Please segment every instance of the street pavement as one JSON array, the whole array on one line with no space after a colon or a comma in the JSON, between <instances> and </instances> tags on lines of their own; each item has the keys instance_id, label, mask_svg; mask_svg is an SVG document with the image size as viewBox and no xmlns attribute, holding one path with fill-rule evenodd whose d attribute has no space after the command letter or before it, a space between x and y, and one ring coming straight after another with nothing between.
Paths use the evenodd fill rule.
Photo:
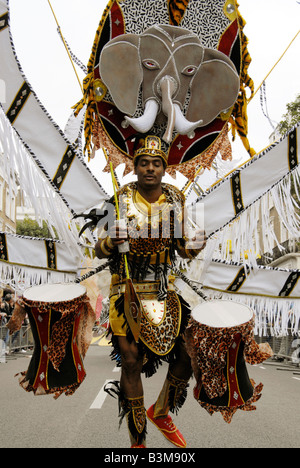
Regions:
<instances>
[{"instance_id":1,"label":"street pavement","mask_svg":"<svg viewBox=\"0 0 300 468\"><path fill-rule=\"evenodd\" d=\"M96 343L90 347L85 362L87 377L81 386L73 396L67 397L63 394L57 401L51 396L36 396L23 390L18 384L16 374L27 369L31 356L19 356L4 363L0 363L0 448L85 448L128 449L129 441L125 420L119 430L118 409L117 401L103 392L105 382L120 379L120 371L109 358L110 348ZM192 390L194 381L191 382L187 401L174 421L186 438L188 447L193 449L214 448L300 448L300 368L288 369L272 360L258 366L248 366L249 375L258 385L261 381L264 385L262 399L256 403L257 411L250 412L238 411L230 424L225 423L220 414L209 415L193 398ZM147 408L154 402L162 386L167 370L165 365L150 379L144 379L145 403ZM149 421L147 441L148 448L157 449L169 449L173 447Z\"/></svg>"}]
</instances>

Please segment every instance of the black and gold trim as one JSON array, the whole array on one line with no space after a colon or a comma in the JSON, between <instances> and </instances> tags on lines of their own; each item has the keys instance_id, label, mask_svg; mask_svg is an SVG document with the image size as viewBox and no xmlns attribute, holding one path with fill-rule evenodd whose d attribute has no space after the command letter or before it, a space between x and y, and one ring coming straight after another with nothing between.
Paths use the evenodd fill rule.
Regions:
<instances>
[{"instance_id":1,"label":"black and gold trim","mask_svg":"<svg viewBox=\"0 0 300 468\"><path fill-rule=\"evenodd\" d=\"M46 251L47 257L47 265L49 269L56 270L57 268L57 264L56 247L54 242L50 240L45 240Z\"/></svg>"},{"instance_id":2,"label":"black and gold trim","mask_svg":"<svg viewBox=\"0 0 300 468\"><path fill-rule=\"evenodd\" d=\"M0 17L0 32L6 28L8 27L8 13L6 13Z\"/></svg>"},{"instance_id":3,"label":"black and gold trim","mask_svg":"<svg viewBox=\"0 0 300 468\"><path fill-rule=\"evenodd\" d=\"M290 274L285 284L279 294L279 297L289 297L295 287L300 277L300 272L294 272Z\"/></svg>"},{"instance_id":4,"label":"black and gold trim","mask_svg":"<svg viewBox=\"0 0 300 468\"><path fill-rule=\"evenodd\" d=\"M239 171L231 177L231 186L233 202L235 213L237 215L243 211L244 207L242 195L241 179L241 175Z\"/></svg>"},{"instance_id":5,"label":"black and gold trim","mask_svg":"<svg viewBox=\"0 0 300 468\"><path fill-rule=\"evenodd\" d=\"M6 236L4 233L0 233L0 260L3 261L9 261L8 254L7 244L6 240Z\"/></svg>"},{"instance_id":6,"label":"black and gold trim","mask_svg":"<svg viewBox=\"0 0 300 468\"><path fill-rule=\"evenodd\" d=\"M120 417L119 428L126 417L130 439L132 446L145 444L147 431L147 427L146 412L144 404L144 398L143 396L132 398L126 398L125 391L121 386L119 381L111 381L104 387L104 391L115 398L118 398L119 406L119 419Z\"/></svg>"},{"instance_id":7,"label":"black and gold trim","mask_svg":"<svg viewBox=\"0 0 300 468\"><path fill-rule=\"evenodd\" d=\"M156 402L154 406L154 418L167 417L169 411L177 414L179 410L185 402L187 397L188 380L179 379L171 374L170 370L169 370L164 384L162 389Z\"/></svg>"},{"instance_id":8,"label":"black and gold trim","mask_svg":"<svg viewBox=\"0 0 300 468\"><path fill-rule=\"evenodd\" d=\"M135 441L138 443L144 442L145 431L146 425L146 415L144 403L144 397L142 396L137 398L128 398L128 409L129 407L128 423L129 429L133 436Z\"/></svg>"},{"instance_id":9,"label":"black and gold trim","mask_svg":"<svg viewBox=\"0 0 300 468\"><path fill-rule=\"evenodd\" d=\"M290 171L291 171L297 167L299 163L298 158L298 151L297 132L297 128L296 128L288 134L288 159L289 167Z\"/></svg>"},{"instance_id":10,"label":"black and gold trim","mask_svg":"<svg viewBox=\"0 0 300 468\"><path fill-rule=\"evenodd\" d=\"M26 82L24 82L17 94L10 107L6 114L11 124L13 124L22 110L25 104L31 93L29 86Z\"/></svg>"},{"instance_id":11,"label":"black and gold trim","mask_svg":"<svg viewBox=\"0 0 300 468\"><path fill-rule=\"evenodd\" d=\"M228 287L226 291L231 292L236 292L241 288L245 281L247 277L246 271L244 267L242 267L237 274L234 280L233 281Z\"/></svg>"},{"instance_id":12,"label":"black and gold trim","mask_svg":"<svg viewBox=\"0 0 300 468\"><path fill-rule=\"evenodd\" d=\"M106 237L100 242L99 246L102 253L107 257L111 256L114 253L115 249L111 241L110 237Z\"/></svg>"},{"instance_id":13,"label":"black and gold trim","mask_svg":"<svg viewBox=\"0 0 300 468\"><path fill-rule=\"evenodd\" d=\"M68 146L63 156L60 164L59 165L56 173L52 180L55 186L60 190L62 185L71 166L76 156L75 150L70 146Z\"/></svg>"}]
</instances>

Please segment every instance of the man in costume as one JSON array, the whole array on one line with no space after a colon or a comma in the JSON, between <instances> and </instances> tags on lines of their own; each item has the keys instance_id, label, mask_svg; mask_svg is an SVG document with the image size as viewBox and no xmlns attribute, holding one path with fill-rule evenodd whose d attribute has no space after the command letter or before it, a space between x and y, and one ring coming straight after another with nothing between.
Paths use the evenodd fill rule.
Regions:
<instances>
[{"instance_id":1,"label":"man in costume","mask_svg":"<svg viewBox=\"0 0 300 468\"><path fill-rule=\"evenodd\" d=\"M183 258L195 258L204 247L205 239L203 231L198 232L191 249L187 245L188 240L184 234L184 195L175 187L161 182L167 166L167 156L161 149L160 138L148 136L143 143L142 147L135 152L134 163L137 182L131 183L120 189L117 194L120 201L120 217L126 220L127 225L125 229L114 225L102 235L95 247L97 258L112 258L111 267L112 278L110 296L110 330L112 334L113 357L120 360L122 370L120 382L114 382L114 388L107 391L117 393L119 399L121 419L126 416L132 447L146 447L146 415L141 377L142 372L148 377L155 373L162 361L169 362L169 367L166 379L157 400L147 411L147 416L170 442L179 447L185 447L186 443L182 435L176 427L168 413L178 411L186 399L188 383L192 373L190 358L186 352L183 334L189 318L189 306L174 290L174 277L170 276L171 266L175 259L176 252ZM125 280L126 271L124 257L117 249L128 240L130 249L126 255L130 274L141 309L140 318L140 329L138 340L134 339L126 309Z\"/></svg>"}]
</instances>

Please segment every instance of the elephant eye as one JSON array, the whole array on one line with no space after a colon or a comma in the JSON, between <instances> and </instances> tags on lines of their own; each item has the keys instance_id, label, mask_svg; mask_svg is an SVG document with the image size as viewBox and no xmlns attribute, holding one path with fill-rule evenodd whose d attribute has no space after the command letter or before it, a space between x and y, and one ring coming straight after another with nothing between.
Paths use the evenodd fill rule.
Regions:
<instances>
[{"instance_id":1,"label":"elephant eye","mask_svg":"<svg viewBox=\"0 0 300 468\"><path fill-rule=\"evenodd\" d=\"M154 60L152 59L146 59L142 61L142 62L145 67L146 68L150 70L155 70L160 68L159 64Z\"/></svg>"},{"instance_id":2,"label":"elephant eye","mask_svg":"<svg viewBox=\"0 0 300 468\"><path fill-rule=\"evenodd\" d=\"M195 66L190 65L186 67L182 70L182 74L189 76L190 76L194 75L197 69L197 67Z\"/></svg>"}]
</instances>

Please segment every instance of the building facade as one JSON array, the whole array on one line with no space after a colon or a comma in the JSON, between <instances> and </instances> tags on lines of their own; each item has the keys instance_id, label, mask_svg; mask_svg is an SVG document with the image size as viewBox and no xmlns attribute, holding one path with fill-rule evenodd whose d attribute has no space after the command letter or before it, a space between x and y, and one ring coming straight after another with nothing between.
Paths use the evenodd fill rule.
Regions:
<instances>
[{"instance_id":1,"label":"building facade","mask_svg":"<svg viewBox=\"0 0 300 468\"><path fill-rule=\"evenodd\" d=\"M8 181L4 176L0 168L0 231L10 233L16 233L16 205L17 195L14 190L15 184L12 180Z\"/></svg>"}]
</instances>

